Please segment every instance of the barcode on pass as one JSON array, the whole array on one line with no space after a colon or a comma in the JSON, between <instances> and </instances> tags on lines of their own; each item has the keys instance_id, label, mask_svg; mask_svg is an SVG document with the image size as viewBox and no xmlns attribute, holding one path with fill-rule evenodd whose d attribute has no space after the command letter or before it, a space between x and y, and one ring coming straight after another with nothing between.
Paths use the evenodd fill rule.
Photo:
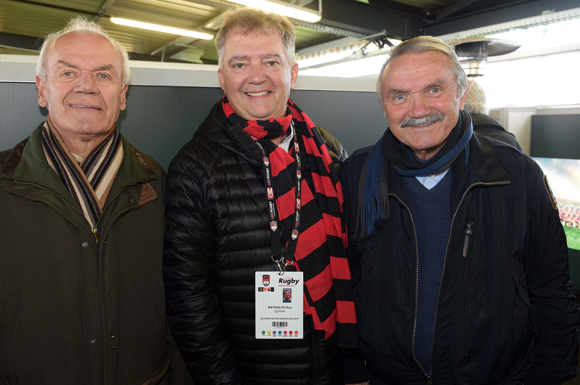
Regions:
<instances>
[{"instance_id":1,"label":"barcode on pass","mask_svg":"<svg viewBox=\"0 0 580 385\"><path fill-rule=\"evenodd\" d=\"M280 328L282 327L286 327L288 326L288 322L272 322L272 327L276 327Z\"/></svg>"}]
</instances>

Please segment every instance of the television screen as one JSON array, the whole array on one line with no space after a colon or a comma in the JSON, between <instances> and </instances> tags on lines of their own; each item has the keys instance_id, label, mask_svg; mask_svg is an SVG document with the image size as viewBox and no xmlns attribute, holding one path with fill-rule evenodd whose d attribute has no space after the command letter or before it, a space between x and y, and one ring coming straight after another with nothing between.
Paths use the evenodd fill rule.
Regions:
<instances>
[{"instance_id":1,"label":"television screen","mask_svg":"<svg viewBox=\"0 0 580 385\"><path fill-rule=\"evenodd\" d=\"M557 200L561 222L565 230L569 249L580 250L580 160L576 159L544 158L532 157L541 167L548 179L548 181L553 193Z\"/></svg>"},{"instance_id":2,"label":"television screen","mask_svg":"<svg viewBox=\"0 0 580 385\"><path fill-rule=\"evenodd\" d=\"M530 153L532 157L560 158L565 159L580 159L580 128L580 114L563 115L532 115Z\"/></svg>"}]
</instances>

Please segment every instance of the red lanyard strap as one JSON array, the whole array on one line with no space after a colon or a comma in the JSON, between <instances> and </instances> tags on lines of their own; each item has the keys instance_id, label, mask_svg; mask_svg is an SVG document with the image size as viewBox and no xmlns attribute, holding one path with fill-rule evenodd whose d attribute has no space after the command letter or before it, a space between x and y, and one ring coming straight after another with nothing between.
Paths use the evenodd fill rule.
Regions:
<instances>
[{"instance_id":1,"label":"red lanyard strap","mask_svg":"<svg viewBox=\"0 0 580 385\"><path fill-rule=\"evenodd\" d=\"M270 220L270 224L272 249L272 260L277 263L277 268L281 274L285 271L287 264L285 260L290 260L292 265L295 259L294 254L296 249L299 232L301 200L301 190L302 168L300 156L300 148L293 125L291 127L293 136L294 156L296 163L296 195L294 221L291 233L291 238L288 242L286 252L282 256L281 235L281 229L278 228L279 218L276 208L276 201L272 181L272 173L270 160L263 147L258 141L255 142L262 151L265 174L265 185L267 194Z\"/></svg>"}]
</instances>

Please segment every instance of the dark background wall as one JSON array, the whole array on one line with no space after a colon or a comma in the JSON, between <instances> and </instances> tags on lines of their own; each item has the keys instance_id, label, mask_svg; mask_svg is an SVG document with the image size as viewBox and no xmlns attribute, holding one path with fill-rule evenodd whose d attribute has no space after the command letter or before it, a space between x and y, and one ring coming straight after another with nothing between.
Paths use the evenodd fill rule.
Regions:
<instances>
[{"instance_id":1,"label":"dark background wall","mask_svg":"<svg viewBox=\"0 0 580 385\"><path fill-rule=\"evenodd\" d=\"M137 149L153 157L166 169L174 155L193 135L196 129L205 118L214 104L223 94L221 89L208 87L138 86L130 86L128 94L126 111L121 112L118 123L119 129ZM359 148L371 145L380 138L387 126L387 122L377 102L376 94L372 92L293 90L290 97L306 112L315 123L325 128L337 137L350 154ZM26 137L42 122L46 119L47 110L39 107L36 98L36 85L32 83L0 82L0 151L9 149Z\"/></svg>"}]
</instances>

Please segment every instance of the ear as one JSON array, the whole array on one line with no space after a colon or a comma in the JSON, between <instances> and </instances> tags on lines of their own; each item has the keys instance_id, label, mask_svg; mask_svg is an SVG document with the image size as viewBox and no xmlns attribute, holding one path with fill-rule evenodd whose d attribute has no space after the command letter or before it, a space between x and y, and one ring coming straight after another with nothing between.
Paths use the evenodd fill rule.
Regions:
<instances>
[{"instance_id":1,"label":"ear","mask_svg":"<svg viewBox=\"0 0 580 385\"><path fill-rule=\"evenodd\" d=\"M129 84L125 84L121 92L122 92L121 96L120 105L120 111L121 111L125 110L126 106L126 93L128 89Z\"/></svg>"},{"instance_id":2,"label":"ear","mask_svg":"<svg viewBox=\"0 0 580 385\"><path fill-rule=\"evenodd\" d=\"M459 104L459 108L461 111L464 110L465 103L469 93L470 88L470 84L468 81L466 89L463 96L461 98Z\"/></svg>"},{"instance_id":3,"label":"ear","mask_svg":"<svg viewBox=\"0 0 580 385\"><path fill-rule=\"evenodd\" d=\"M291 89L294 89L295 84L297 80L298 75L299 67L297 63L296 63L292 66L291 71Z\"/></svg>"},{"instance_id":4,"label":"ear","mask_svg":"<svg viewBox=\"0 0 580 385\"><path fill-rule=\"evenodd\" d=\"M43 80L38 76L37 75L35 79L36 81L37 89L38 93L37 96L38 104L42 107L47 107L48 103L48 100L46 94L46 86L44 80Z\"/></svg>"},{"instance_id":5,"label":"ear","mask_svg":"<svg viewBox=\"0 0 580 385\"><path fill-rule=\"evenodd\" d=\"M222 69L218 69L218 77L220 85L220 86L225 93L224 84L224 77Z\"/></svg>"}]
</instances>

